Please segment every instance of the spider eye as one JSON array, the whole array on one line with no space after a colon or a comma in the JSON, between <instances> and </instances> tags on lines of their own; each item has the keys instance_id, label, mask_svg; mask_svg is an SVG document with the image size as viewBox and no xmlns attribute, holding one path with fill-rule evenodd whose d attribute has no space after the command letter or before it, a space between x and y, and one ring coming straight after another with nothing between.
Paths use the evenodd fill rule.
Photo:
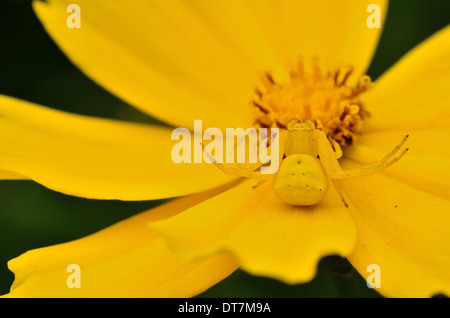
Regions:
<instances>
[{"instance_id":1,"label":"spider eye","mask_svg":"<svg viewBox=\"0 0 450 318\"><path fill-rule=\"evenodd\" d=\"M328 189L328 178L319 160L309 155L303 154L294 154L287 157L283 160L279 169L273 180L273 189L276 195L283 201L291 205L306 206L314 205L322 200Z\"/></svg>"}]
</instances>

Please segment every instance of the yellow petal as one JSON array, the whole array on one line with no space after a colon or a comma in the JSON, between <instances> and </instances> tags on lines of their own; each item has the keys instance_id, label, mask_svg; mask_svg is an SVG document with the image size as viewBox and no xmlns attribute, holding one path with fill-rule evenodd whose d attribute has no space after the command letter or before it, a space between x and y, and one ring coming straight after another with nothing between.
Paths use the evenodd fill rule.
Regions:
<instances>
[{"instance_id":1,"label":"yellow petal","mask_svg":"<svg viewBox=\"0 0 450 318\"><path fill-rule=\"evenodd\" d=\"M450 234L449 230L450 222L450 202L416 189L406 184L381 174L376 174L371 176L354 178L343 181L351 215L356 224L357 229L358 241L356 248L348 258L364 278L372 274L367 272L367 267L371 264L376 264L380 266L381 289L378 290L384 295L391 297L428 297L438 293L450 294Z\"/></svg>"},{"instance_id":2,"label":"yellow petal","mask_svg":"<svg viewBox=\"0 0 450 318\"><path fill-rule=\"evenodd\" d=\"M132 1L116 1L112 4L93 0L81 0L77 2L81 10L81 29L71 29L64 23L70 14L66 12L67 3L62 0L50 0L45 2L35 0L34 9L47 31L71 60L85 73L111 92L138 108L172 124L191 127L193 119L202 118L207 126L221 127L246 127L250 122L250 109L247 105L258 82L258 72L270 71L285 78L300 53L309 61L314 55L330 62L349 63L355 66L355 74L362 74L370 62L380 34L381 29L367 27L367 5L374 3L380 5L382 21L387 11L385 1L348 1L336 3L328 1L286 1L256 0L247 1L229 0L211 1L207 0L185 1L176 0Z\"/></svg>"},{"instance_id":3,"label":"yellow petal","mask_svg":"<svg viewBox=\"0 0 450 318\"><path fill-rule=\"evenodd\" d=\"M450 157L450 148L444 146L445 142L443 139L450 134L450 125L447 127L423 129L415 129L414 127L394 130L364 133L358 140L357 146L346 149L345 155L350 154L358 150L359 146L367 147L371 147L384 150L385 152L389 151L401 141L406 134L408 134L409 138L404 146L409 148L408 156L410 154L428 156Z\"/></svg>"},{"instance_id":4,"label":"yellow petal","mask_svg":"<svg viewBox=\"0 0 450 318\"><path fill-rule=\"evenodd\" d=\"M375 88L364 96L364 101L372 115L365 125L365 131L376 131L406 129L413 129L449 127L450 113L450 96L447 91L450 83L450 26L438 32L411 51L383 75L375 84Z\"/></svg>"},{"instance_id":5,"label":"yellow petal","mask_svg":"<svg viewBox=\"0 0 450 318\"><path fill-rule=\"evenodd\" d=\"M0 170L0 180L24 180L29 179L25 177L20 175L13 172L2 170Z\"/></svg>"},{"instance_id":6,"label":"yellow petal","mask_svg":"<svg viewBox=\"0 0 450 318\"><path fill-rule=\"evenodd\" d=\"M46 2L34 1L34 9L47 31L76 66L108 90L132 105L167 122L190 128L194 119L202 119L207 127L246 127L245 109L252 96L257 77L233 51L212 32L208 25L192 9L187 1L167 0L146 1L142 0L128 1L122 0L111 3L95 0L82 0L77 2L81 10L81 28L68 28L65 22L70 14L66 12L68 2L61 0L51 0Z\"/></svg>"},{"instance_id":7,"label":"yellow petal","mask_svg":"<svg viewBox=\"0 0 450 318\"><path fill-rule=\"evenodd\" d=\"M355 74L360 75L367 69L376 47L382 29L368 28L366 23L370 13L367 13L367 7L371 4L379 4L381 15L381 26L387 12L387 1L341 1L337 2L320 0L316 1L270 0L221 0L217 1L199 0L194 0L189 2L200 15L217 34L221 38L225 40L255 71L262 71L266 70L275 73L275 78L284 79L300 54L308 62L315 56L329 62L349 63L355 66Z\"/></svg>"},{"instance_id":8,"label":"yellow petal","mask_svg":"<svg viewBox=\"0 0 450 318\"><path fill-rule=\"evenodd\" d=\"M171 197L197 192L214 187L231 179L211 164L175 164L171 157L171 149L179 141L171 141L171 129L161 127L78 116L46 108L5 96L0 96L0 169L10 171L30 178L49 188L66 194L89 198L131 200L147 200Z\"/></svg>"},{"instance_id":9,"label":"yellow petal","mask_svg":"<svg viewBox=\"0 0 450 318\"><path fill-rule=\"evenodd\" d=\"M334 254L345 256L353 249L356 238L353 223L337 195L331 189L323 201L313 207L298 207L287 205L276 197L269 182L253 189L254 181L248 181L236 187L183 212L175 217L150 224L151 228L162 234L166 239L171 249L185 261L191 261L206 255L213 255L221 251L229 251L236 256L243 269L254 274L276 278L289 283L306 282L314 277L318 261L325 255Z\"/></svg>"},{"instance_id":10,"label":"yellow petal","mask_svg":"<svg viewBox=\"0 0 450 318\"><path fill-rule=\"evenodd\" d=\"M409 138L405 146L409 148L408 153L399 161L389 168L383 171L383 173L394 177L414 187L445 199L450 199L450 150L445 143L445 138L450 135L450 128L436 128L434 129L412 130L413 131L402 130L375 132L365 134L360 138L356 147L349 148L345 153L345 157L350 159L363 165L380 160L394 148L402 139L409 132Z\"/></svg>"},{"instance_id":11,"label":"yellow petal","mask_svg":"<svg viewBox=\"0 0 450 318\"><path fill-rule=\"evenodd\" d=\"M272 29L269 33L275 38L279 38L280 48L284 54L284 60L291 61L300 53L307 61L316 56L328 62L336 62L349 64L354 66L354 74L349 81L354 82L367 70L376 48L382 28L368 28L367 20L371 14L367 12L368 5L377 4L380 9L381 26L383 25L387 9L387 1L353 1L349 0L343 1L305 1L283 0L275 1L278 5L270 9L272 18L276 22L271 25Z\"/></svg>"},{"instance_id":12,"label":"yellow petal","mask_svg":"<svg viewBox=\"0 0 450 318\"><path fill-rule=\"evenodd\" d=\"M249 0L245 1L237 0L220 0L216 1L200 0L191 0L189 4L218 38L224 41L236 55L240 57L254 74L269 71L278 79L288 79L289 73L289 64L284 64L280 52L284 50L284 44L278 41L280 36L274 33L275 29L278 25L274 18L275 18L273 9L280 5L276 2L264 0ZM297 58L296 54L292 54L290 58ZM237 69L232 71L239 72ZM255 81L253 85L258 84Z\"/></svg>"},{"instance_id":13,"label":"yellow petal","mask_svg":"<svg viewBox=\"0 0 450 318\"><path fill-rule=\"evenodd\" d=\"M87 237L71 242L29 251L8 263L9 268L15 273L15 280L8 297L189 297L197 295L226 277L238 267L233 257L224 253L186 265L180 264L175 256L167 247L163 239L150 230L146 225L149 221L166 218L178 213L220 192L224 188L219 188L173 201L133 217ZM80 265L79 278L80 288L68 288L67 281L76 282L72 272L67 272L67 267L72 264Z\"/></svg>"}]
</instances>

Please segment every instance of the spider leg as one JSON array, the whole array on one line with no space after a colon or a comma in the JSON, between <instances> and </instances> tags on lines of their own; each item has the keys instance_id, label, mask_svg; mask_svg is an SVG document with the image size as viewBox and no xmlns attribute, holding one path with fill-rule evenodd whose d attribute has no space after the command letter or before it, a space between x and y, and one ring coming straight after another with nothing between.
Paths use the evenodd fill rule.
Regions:
<instances>
[{"instance_id":1,"label":"spider leg","mask_svg":"<svg viewBox=\"0 0 450 318\"><path fill-rule=\"evenodd\" d=\"M337 159L336 154L333 150L332 146L325 133L321 131L316 129L314 132L317 142L317 146L320 160L322 165L326 171L328 176L331 171L342 171L342 170ZM330 178L333 184L336 191L342 202L345 207L349 207L345 199L343 192L343 187L340 180L332 179Z\"/></svg>"},{"instance_id":2,"label":"spider leg","mask_svg":"<svg viewBox=\"0 0 450 318\"><path fill-rule=\"evenodd\" d=\"M267 181L267 178L262 178L258 180L258 183L253 186L253 190L254 189L260 186Z\"/></svg>"},{"instance_id":3,"label":"spider leg","mask_svg":"<svg viewBox=\"0 0 450 318\"><path fill-rule=\"evenodd\" d=\"M409 135L405 135L402 141L389 153L383 158L379 161L371 163L363 167L369 168L371 167L384 166L387 161L391 158L398 152L409 137ZM396 162L392 162L390 165ZM400 155L403 156L403 155L404 154Z\"/></svg>"},{"instance_id":4,"label":"spider leg","mask_svg":"<svg viewBox=\"0 0 450 318\"><path fill-rule=\"evenodd\" d=\"M387 155L380 161L380 164L383 165L398 152L407 140L409 137L408 133L407 135L405 135L402 141ZM403 156L403 155L404 154L400 155Z\"/></svg>"},{"instance_id":5,"label":"spider leg","mask_svg":"<svg viewBox=\"0 0 450 318\"><path fill-rule=\"evenodd\" d=\"M270 175L264 175L257 170L264 164L260 163L249 164L245 163L228 163L226 164L217 162L213 156L209 152L205 150L205 147L203 143L201 143L202 148L204 152L211 162L217 167L224 173L230 175L249 178L253 178L263 180L269 179Z\"/></svg>"},{"instance_id":6,"label":"spider leg","mask_svg":"<svg viewBox=\"0 0 450 318\"><path fill-rule=\"evenodd\" d=\"M409 148L404 149L395 159L391 159L400 149L409 137L407 134L403 139L400 144L395 147L391 152L382 159L380 161L369 164L359 168L347 170L333 171L328 172L329 177L333 179L344 179L349 177L370 175L371 174L377 172L386 168L394 164L399 160L408 152Z\"/></svg>"},{"instance_id":7,"label":"spider leg","mask_svg":"<svg viewBox=\"0 0 450 318\"><path fill-rule=\"evenodd\" d=\"M340 181L338 180L333 179L331 180L333 183L334 187L340 198L345 207L348 208L348 204L345 199L343 192L343 187Z\"/></svg>"}]
</instances>

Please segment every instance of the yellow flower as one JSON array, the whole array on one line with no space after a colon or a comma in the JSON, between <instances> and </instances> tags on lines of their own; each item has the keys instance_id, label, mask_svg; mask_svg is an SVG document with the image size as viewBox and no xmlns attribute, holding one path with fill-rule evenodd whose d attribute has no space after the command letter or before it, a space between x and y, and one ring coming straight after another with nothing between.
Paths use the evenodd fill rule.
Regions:
<instances>
[{"instance_id":1,"label":"yellow flower","mask_svg":"<svg viewBox=\"0 0 450 318\"><path fill-rule=\"evenodd\" d=\"M376 174L341 181L349 208L342 204L337 192L330 190L322 201L308 208L288 205L277 198L268 182L254 188L251 181L239 181L208 164L174 164L171 159L170 128L128 123L69 114L4 96L0 96L0 177L4 179L32 179L51 189L71 195L99 199L142 200L183 197L77 241L30 251L10 262L9 266L16 276L9 297L193 296L213 285L240 267L251 273L276 278L289 283L306 282L314 277L318 261L325 255L336 254L347 257L362 276L368 277L367 267L374 263L381 268L381 294L388 296L426 297L438 293L450 294L450 191L450 151L443 140L449 134L450 28L445 28L409 53L377 81L368 93L363 75L371 60L381 29L366 27L367 5L377 3L385 15L387 8L385 1L298 1L278 0L216 1L202 0L106 1L80 0L81 29L66 28L67 3L60 0L33 3L35 11L49 33L74 64L99 84L135 107L172 125L192 128L194 119L202 119L205 127L283 126L296 117L305 115L345 149L340 164L346 169L381 159L408 132L410 152L393 167ZM68 289L66 267L71 264L81 265L82 288ZM314 81L303 86L301 67L295 68L300 54Z\"/></svg>"}]
</instances>

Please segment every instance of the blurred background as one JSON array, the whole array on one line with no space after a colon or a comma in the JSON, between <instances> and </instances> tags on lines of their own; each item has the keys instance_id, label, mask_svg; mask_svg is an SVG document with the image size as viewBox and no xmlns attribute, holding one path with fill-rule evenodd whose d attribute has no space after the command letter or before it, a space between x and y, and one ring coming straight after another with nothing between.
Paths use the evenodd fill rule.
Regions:
<instances>
[{"instance_id":1,"label":"blurred background","mask_svg":"<svg viewBox=\"0 0 450 318\"><path fill-rule=\"evenodd\" d=\"M9 95L58 109L87 115L141 122L155 123L156 121L140 113L102 89L74 67L47 35L32 10L30 0L0 0L0 94ZM8 292L15 276L7 269L7 261L20 255L28 250L77 239L97 231L128 217L157 205L163 201L130 202L91 200L76 198L51 191L31 181L0 181L0 295ZM365 281L346 260L336 256L330 256L320 262L318 275L311 283L292 286L269 279L257 277L239 271L198 297L382 297L375 291L367 288ZM378 77L410 49L450 22L450 0L391 0L383 35L368 73L374 80Z\"/></svg>"}]
</instances>

